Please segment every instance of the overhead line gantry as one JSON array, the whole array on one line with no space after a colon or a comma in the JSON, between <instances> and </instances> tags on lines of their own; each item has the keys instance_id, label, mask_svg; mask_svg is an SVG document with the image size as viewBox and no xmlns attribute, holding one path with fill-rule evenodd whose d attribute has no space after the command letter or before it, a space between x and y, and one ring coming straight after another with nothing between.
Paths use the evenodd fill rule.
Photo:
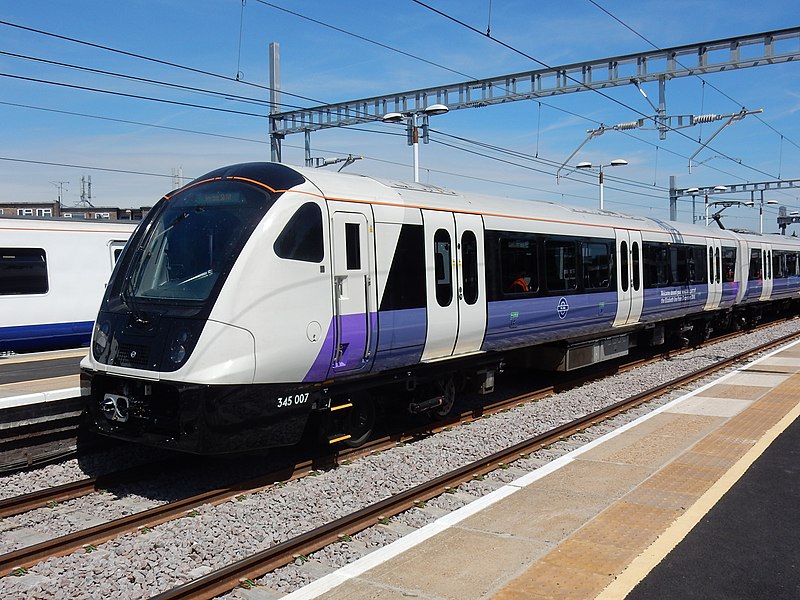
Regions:
<instances>
[{"instance_id":1,"label":"overhead line gantry","mask_svg":"<svg viewBox=\"0 0 800 600\"><path fill-rule=\"evenodd\" d=\"M544 68L495 77L426 88L356 100L282 112L278 103L273 103L270 124L273 160L280 161L280 141L288 134L305 132L307 156L309 152L309 131L381 121L385 114L394 112L411 113L423 111L430 104L443 104L450 110L481 107L509 102L554 96L563 94L657 81L660 87L659 112L664 110L664 86L668 79L783 63L800 59L800 26L783 29L577 63L550 68Z\"/></svg>"}]
</instances>

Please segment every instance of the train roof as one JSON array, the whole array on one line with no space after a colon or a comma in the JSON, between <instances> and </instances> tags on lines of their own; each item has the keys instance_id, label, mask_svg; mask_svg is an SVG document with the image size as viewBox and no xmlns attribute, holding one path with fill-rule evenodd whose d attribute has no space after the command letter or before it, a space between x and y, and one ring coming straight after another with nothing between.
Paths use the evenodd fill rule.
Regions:
<instances>
[{"instance_id":1,"label":"train roof","mask_svg":"<svg viewBox=\"0 0 800 600\"><path fill-rule=\"evenodd\" d=\"M103 232L117 232L121 234L130 234L140 222L138 221L86 220L82 219L74 220L63 218L41 218L6 216L0 216L0 229L47 231L80 231Z\"/></svg>"},{"instance_id":2,"label":"train roof","mask_svg":"<svg viewBox=\"0 0 800 600\"><path fill-rule=\"evenodd\" d=\"M307 180L315 185L327 198L345 198L374 200L391 198L400 205L424 208L453 210L488 215L535 219L613 228L648 230L665 234L678 233L688 236L713 237L731 240L746 237L764 241L758 234L746 236L731 231L684 223L659 220L654 218L622 213L615 211L565 205L558 203L533 199L514 199L488 195L463 193L422 183L412 183L396 180L382 179L356 174L333 173L305 168L296 168Z\"/></svg>"},{"instance_id":3,"label":"train roof","mask_svg":"<svg viewBox=\"0 0 800 600\"><path fill-rule=\"evenodd\" d=\"M324 198L357 201L380 205L471 213L485 216L519 218L568 225L572 224L609 229L634 229L675 240L685 237L710 238L731 241L743 239L753 242L779 244L800 249L800 241L782 236L737 233L733 231L599 209L569 206L558 203L533 199L514 199L488 195L464 193L423 183L413 183L392 179L382 179L354 173L336 173L312 168L291 166L280 163L257 162L232 165L217 169L195 181L219 177L242 177L259 180L277 190L300 189L305 185L313 186Z\"/></svg>"}]
</instances>

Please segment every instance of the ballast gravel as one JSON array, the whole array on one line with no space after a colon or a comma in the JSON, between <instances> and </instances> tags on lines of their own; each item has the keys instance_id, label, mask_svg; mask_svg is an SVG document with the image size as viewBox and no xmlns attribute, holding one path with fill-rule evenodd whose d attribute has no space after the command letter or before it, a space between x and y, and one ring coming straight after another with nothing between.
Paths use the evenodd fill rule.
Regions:
<instances>
[{"instance_id":1,"label":"ballast gravel","mask_svg":"<svg viewBox=\"0 0 800 600\"><path fill-rule=\"evenodd\" d=\"M123 535L106 543L37 564L25 574L0 578L0 597L36 599L91 599L112 596L119 599L149 597L281 542L482 457L649 388L657 382L668 380L788 333L800 333L800 320L795 319L746 335L569 390L379 454L373 454L342 467L238 497L215 507L206 505L184 517L140 532ZM399 538L398 530L427 524L436 512L453 510L499 486L507 476L502 468L482 481L474 480L459 487L455 494L445 494L392 520L389 525L378 525L264 576L257 583L277 592L287 593L307 584L317 576ZM37 470L0 478L0 493L5 498L80 476L80 465L69 461ZM621 415L569 440L538 451L515 462L509 471L534 470L613 426L631 421L637 416ZM125 509L101 495L92 495L93 503L80 506L80 512L92 519L94 505L101 518L123 516ZM50 522L44 509L19 521L21 527L58 529L59 512L54 508ZM0 521L3 538L16 528L6 520ZM161 503L161 495L156 492L142 502ZM666 398L649 405L657 406L672 399ZM236 590L229 597L247 597Z\"/></svg>"}]
</instances>

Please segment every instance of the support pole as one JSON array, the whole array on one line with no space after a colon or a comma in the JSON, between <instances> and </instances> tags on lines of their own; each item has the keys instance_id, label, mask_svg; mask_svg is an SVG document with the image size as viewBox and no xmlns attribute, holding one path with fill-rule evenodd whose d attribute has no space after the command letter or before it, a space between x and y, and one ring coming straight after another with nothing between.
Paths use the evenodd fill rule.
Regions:
<instances>
[{"instance_id":1,"label":"support pole","mask_svg":"<svg viewBox=\"0 0 800 600\"><path fill-rule=\"evenodd\" d=\"M670 176L669 181L669 207L670 215L669 219L672 221L677 221L677 200L678 198L676 188L676 176Z\"/></svg>"},{"instance_id":2,"label":"support pole","mask_svg":"<svg viewBox=\"0 0 800 600\"><path fill-rule=\"evenodd\" d=\"M281 144L284 134L278 133L278 120L271 116L281 112L280 107L280 46L276 41L269 44L270 106L270 117L269 122L270 132L271 160L274 162L281 162Z\"/></svg>"}]
</instances>

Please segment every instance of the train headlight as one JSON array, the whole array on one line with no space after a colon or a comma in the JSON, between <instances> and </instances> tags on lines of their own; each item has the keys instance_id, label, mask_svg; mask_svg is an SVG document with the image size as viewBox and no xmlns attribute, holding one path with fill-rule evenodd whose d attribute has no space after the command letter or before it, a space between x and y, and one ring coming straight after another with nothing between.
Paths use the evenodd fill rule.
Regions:
<instances>
[{"instance_id":1,"label":"train headlight","mask_svg":"<svg viewBox=\"0 0 800 600\"><path fill-rule=\"evenodd\" d=\"M171 341L168 354L168 360L172 365L177 366L183 363L189 352L189 343L191 336L189 331L181 328Z\"/></svg>"},{"instance_id":2,"label":"train headlight","mask_svg":"<svg viewBox=\"0 0 800 600\"><path fill-rule=\"evenodd\" d=\"M95 325L93 335L93 353L95 358L98 359L105 354L108 349L110 337L111 326L109 321L95 322Z\"/></svg>"}]
</instances>

